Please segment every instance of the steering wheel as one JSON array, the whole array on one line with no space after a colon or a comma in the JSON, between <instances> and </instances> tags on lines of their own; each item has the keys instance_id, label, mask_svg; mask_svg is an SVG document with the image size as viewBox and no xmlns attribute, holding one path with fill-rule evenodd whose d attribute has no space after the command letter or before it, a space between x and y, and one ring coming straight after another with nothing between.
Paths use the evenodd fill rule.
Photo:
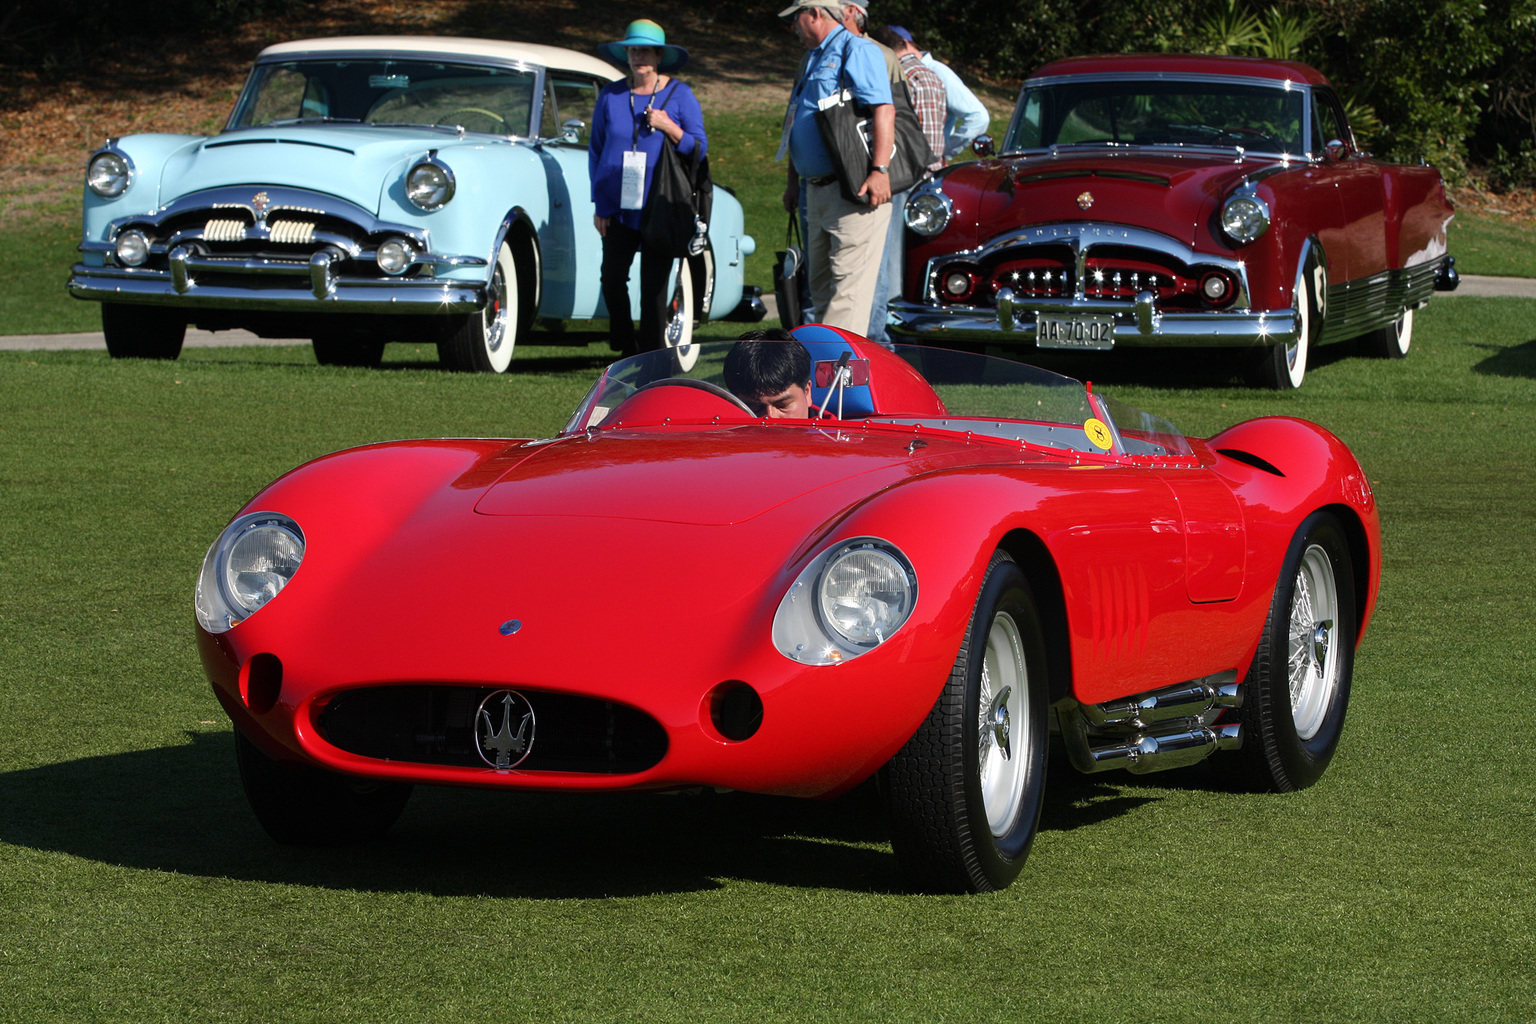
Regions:
<instances>
[{"instance_id":1,"label":"steering wheel","mask_svg":"<svg viewBox=\"0 0 1536 1024\"><path fill-rule=\"evenodd\" d=\"M705 380L681 377L672 377L652 381L635 390L636 395L648 390L664 387L684 387L699 390L726 401L754 418L759 416L743 400L723 387Z\"/></svg>"},{"instance_id":2,"label":"steering wheel","mask_svg":"<svg viewBox=\"0 0 1536 1024\"><path fill-rule=\"evenodd\" d=\"M443 115L443 122L452 121L462 114L476 114L485 116L495 121L504 129L509 128L507 120L495 112L479 107L461 107Z\"/></svg>"}]
</instances>

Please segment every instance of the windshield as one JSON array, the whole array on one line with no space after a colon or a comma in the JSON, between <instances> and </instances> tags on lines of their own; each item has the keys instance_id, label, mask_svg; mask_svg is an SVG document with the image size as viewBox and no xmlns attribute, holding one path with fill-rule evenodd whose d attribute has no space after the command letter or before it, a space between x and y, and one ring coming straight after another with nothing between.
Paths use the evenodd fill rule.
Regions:
<instances>
[{"instance_id":1,"label":"windshield","mask_svg":"<svg viewBox=\"0 0 1536 1024\"><path fill-rule=\"evenodd\" d=\"M439 61L387 59L330 59L299 60L261 64L255 69L239 101L229 127L244 128L305 123L351 123L458 127L494 134L528 136L536 78L534 71Z\"/></svg>"},{"instance_id":2,"label":"windshield","mask_svg":"<svg viewBox=\"0 0 1536 1024\"><path fill-rule=\"evenodd\" d=\"M992 437L1012 443L1091 454L1185 458L1193 454L1187 440L1171 423L1094 392L1079 381L1026 364L974 354L917 346L896 345L893 351L863 340L845 341L828 328L816 325L796 330L811 358L811 401L823 420L857 421L911 430L937 430ZM648 405L644 416L636 420L637 403L624 404L643 390L650 396L674 383L692 399L699 394L698 381L719 398L701 417L707 422L755 419L746 408L734 408L725 384L724 362L735 342L715 342L690 345L682 359L673 348L640 354L610 365L587 394L561 433L568 434L593 429L699 421L698 405L662 407ZM785 426L805 422L779 419Z\"/></svg>"},{"instance_id":3,"label":"windshield","mask_svg":"<svg viewBox=\"0 0 1536 1024\"><path fill-rule=\"evenodd\" d=\"M1154 81L1138 79L1063 79L1026 86L1005 147L1009 150L1043 149L1058 146L1102 146L1109 145L1241 147L1245 150L1296 156L1302 153L1305 90L1218 80Z\"/></svg>"}]
</instances>

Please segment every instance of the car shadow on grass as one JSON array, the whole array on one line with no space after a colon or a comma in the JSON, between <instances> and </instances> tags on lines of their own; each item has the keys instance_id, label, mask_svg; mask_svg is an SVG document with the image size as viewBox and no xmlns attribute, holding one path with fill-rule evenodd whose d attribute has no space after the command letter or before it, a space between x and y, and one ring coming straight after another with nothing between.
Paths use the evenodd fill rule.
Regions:
<instances>
[{"instance_id":1,"label":"car shadow on grass","mask_svg":"<svg viewBox=\"0 0 1536 1024\"><path fill-rule=\"evenodd\" d=\"M1536 378L1536 339L1514 346L1479 345L1475 347L1491 352L1490 356L1473 366L1473 372L1484 375L1511 378Z\"/></svg>"},{"instance_id":2,"label":"car shadow on grass","mask_svg":"<svg viewBox=\"0 0 1536 1024\"><path fill-rule=\"evenodd\" d=\"M0 842L132 868L207 877L355 890L532 899L582 899L702 891L720 888L735 880L791 887L884 893L902 890L879 797L872 781L835 800L818 801L710 791L673 794L533 794L418 786L400 820L384 838L367 844L334 849L279 846L263 832L246 803L234 765L232 734L197 731L184 744L62 762L0 775ZM1120 816L1161 797L1078 775L1069 768L1053 772L1041 821L1041 832L1065 832Z\"/></svg>"}]
</instances>

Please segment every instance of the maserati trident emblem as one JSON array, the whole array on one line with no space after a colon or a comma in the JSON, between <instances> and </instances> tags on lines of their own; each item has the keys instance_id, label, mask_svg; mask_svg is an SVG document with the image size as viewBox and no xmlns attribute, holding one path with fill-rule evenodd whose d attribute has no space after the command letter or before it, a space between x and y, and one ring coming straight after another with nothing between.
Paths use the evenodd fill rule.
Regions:
<instances>
[{"instance_id":1,"label":"maserati trident emblem","mask_svg":"<svg viewBox=\"0 0 1536 1024\"><path fill-rule=\"evenodd\" d=\"M1085 191L1078 196L1076 200L1078 206L1083 210L1088 210L1094 203L1094 196L1089 192Z\"/></svg>"},{"instance_id":2,"label":"maserati trident emblem","mask_svg":"<svg viewBox=\"0 0 1536 1024\"><path fill-rule=\"evenodd\" d=\"M507 770L522 762L528 755L533 744L535 728L535 715L530 703L522 694L509 690L500 690L489 695L480 703L476 716L474 735L477 752L485 763L498 770Z\"/></svg>"}]
</instances>

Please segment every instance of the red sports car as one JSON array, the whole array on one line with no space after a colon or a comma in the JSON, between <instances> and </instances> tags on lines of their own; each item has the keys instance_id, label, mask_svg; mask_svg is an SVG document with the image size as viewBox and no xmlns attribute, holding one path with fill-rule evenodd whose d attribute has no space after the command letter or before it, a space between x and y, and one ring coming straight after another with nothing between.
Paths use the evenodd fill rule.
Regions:
<instances>
[{"instance_id":1,"label":"red sports car","mask_svg":"<svg viewBox=\"0 0 1536 1024\"><path fill-rule=\"evenodd\" d=\"M1454 211L1434 168L1387 164L1360 149L1338 96L1320 73L1299 63L1238 57L1115 54L1047 63L1025 82L999 157L991 158L990 139L979 150L988 158L951 166L912 193L905 206L907 257L902 301L892 303L893 331L926 343L954 347L990 343L1098 351L1124 347L1219 346L1252 350L1246 367L1254 383L1285 390L1301 386L1313 345L1356 338L1365 353L1395 359L1409 350L1414 310L1457 281L1445 234Z\"/></svg>"},{"instance_id":2,"label":"red sports car","mask_svg":"<svg viewBox=\"0 0 1536 1024\"><path fill-rule=\"evenodd\" d=\"M1375 602L1380 564L1378 514L1365 474L1347 448L1323 428L1292 418L1253 419L1202 442L1066 377L981 355L905 346L893 352L829 326L798 328L815 418L768 418L721 386L727 343L708 343L685 374L666 350L613 363L555 438L400 440L326 455L287 474L253 497L210 547L197 587L198 644L212 687L234 723L241 776L258 819L278 841L312 843L361 839L390 827L415 783L531 790L658 790L706 786L813 798L838 795L881 772L896 855L912 887L975 892L1007 886L1025 862L1044 795L1047 744L1060 743L1078 771L1154 771L1203 761L1238 786L1289 791L1319 779L1340 741L1355 653Z\"/></svg>"}]
</instances>

